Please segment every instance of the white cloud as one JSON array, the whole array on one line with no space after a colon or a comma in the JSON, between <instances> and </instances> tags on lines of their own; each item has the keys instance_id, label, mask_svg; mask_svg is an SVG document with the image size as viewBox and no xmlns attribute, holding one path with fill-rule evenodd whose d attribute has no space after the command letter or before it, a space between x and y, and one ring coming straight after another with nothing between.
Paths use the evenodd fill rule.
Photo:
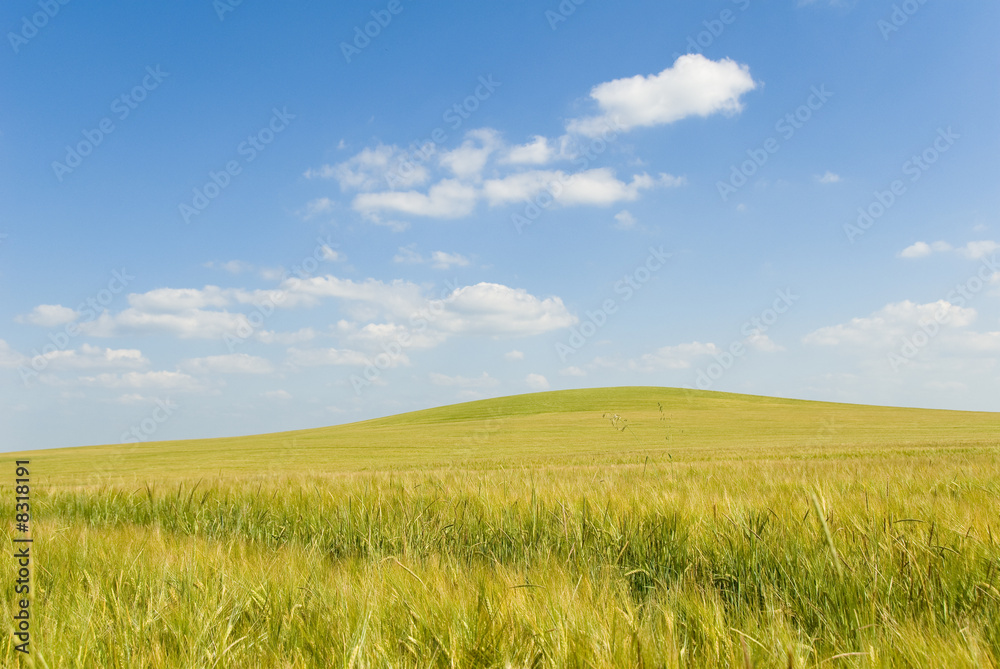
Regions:
<instances>
[{"instance_id":1,"label":"white cloud","mask_svg":"<svg viewBox=\"0 0 1000 669\"><path fill-rule=\"evenodd\" d=\"M154 404L157 399L156 397L143 395L140 393L126 393L115 398L115 401L119 403L128 405L143 404Z\"/></svg>"},{"instance_id":2,"label":"white cloud","mask_svg":"<svg viewBox=\"0 0 1000 669\"><path fill-rule=\"evenodd\" d=\"M638 75L599 84L592 89L590 95L597 103L602 114L591 117L571 120L567 127L568 131L588 136L597 136L610 127L617 126L624 130L640 127L649 127L672 123L690 116L705 117L715 113L731 115L742 111L740 96L756 88L748 67L729 59L713 61L699 54L687 54L679 57L673 65L656 74L646 76Z\"/></svg>"},{"instance_id":3,"label":"white cloud","mask_svg":"<svg viewBox=\"0 0 1000 669\"><path fill-rule=\"evenodd\" d=\"M265 330L257 332L256 339L260 342L266 344L271 344L290 345L310 341L314 339L318 336L316 331L312 328L307 327L294 332L278 332Z\"/></svg>"},{"instance_id":4,"label":"white cloud","mask_svg":"<svg viewBox=\"0 0 1000 669\"><path fill-rule=\"evenodd\" d=\"M255 268L252 264L238 260L232 260L223 263L219 262L211 261L204 264L205 267L211 269L221 269L231 274L239 274L251 271Z\"/></svg>"},{"instance_id":5,"label":"white cloud","mask_svg":"<svg viewBox=\"0 0 1000 669\"><path fill-rule=\"evenodd\" d=\"M549 390L550 385L546 377L540 374L533 373L526 375L525 382L528 387L537 391Z\"/></svg>"},{"instance_id":6,"label":"white cloud","mask_svg":"<svg viewBox=\"0 0 1000 669\"><path fill-rule=\"evenodd\" d=\"M454 333L475 333L495 335L534 335L573 325L578 320L568 312L560 298L554 297L539 299L523 289L515 289L503 285L486 282L455 289L447 299L444 311L435 321L434 325L444 331Z\"/></svg>"},{"instance_id":7,"label":"white cloud","mask_svg":"<svg viewBox=\"0 0 1000 669\"><path fill-rule=\"evenodd\" d=\"M333 166L325 165L317 170L309 170L304 174L308 178L331 178L338 180L342 191L353 190L372 190L397 187L410 188L426 183L429 178L429 173L425 166L398 147L385 145L380 143L374 148L366 148L348 160Z\"/></svg>"},{"instance_id":8,"label":"white cloud","mask_svg":"<svg viewBox=\"0 0 1000 669\"><path fill-rule=\"evenodd\" d=\"M979 259L983 258L1000 250L1000 244L991 240L976 241L968 242L966 246L959 250L962 254L971 259Z\"/></svg>"},{"instance_id":9,"label":"white cloud","mask_svg":"<svg viewBox=\"0 0 1000 669\"><path fill-rule=\"evenodd\" d=\"M551 185L560 182L566 177L562 171L549 171L531 170L510 175L500 178L487 180L483 186L483 194L490 205L494 206L514 202L521 202L533 197Z\"/></svg>"},{"instance_id":10,"label":"white cloud","mask_svg":"<svg viewBox=\"0 0 1000 669\"><path fill-rule=\"evenodd\" d=\"M250 290L209 286L202 289L163 288L129 296L130 306L117 313L105 312L95 319L78 325L82 334L95 337L112 337L147 334L166 335L184 339L222 339L227 336L254 336L260 343L292 345L312 340L319 335L310 327L294 332L278 332L262 329L260 321L251 321L256 313L269 314L269 310L315 307L325 300L339 300L343 317L369 325L352 327L339 334L367 341L381 328L401 328L410 334L409 346L436 346L453 334L484 334L496 336L534 335L575 324L576 320L558 297L538 298L524 290L487 282L463 287L449 284L433 298L428 287L401 280L386 282L370 279L358 281L327 275L306 278L286 276L275 290ZM460 254L437 251L425 260L439 269L470 265L470 260ZM397 260L425 259L403 247ZM397 332L391 332L389 338L404 336Z\"/></svg>"},{"instance_id":11,"label":"white cloud","mask_svg":"<svg viewBox=\"0 0 1000 669\"><path fill-rule=\"evenodd\" d=\"M285 390L281 389L273 391L268 391L261 394L261 397L271 400L276 400L287 401L293 399L293 396Z\"/></svg>"},{"instance_id":12,"label":"white cloud","mask_svg":"<svg viewBox=\"0 0 1000 669\"><path fill-rule=\"evenodd\" d=\"M555 148L551 145L548 139L537 134L531 142L509 148L499 162L507 164L518 164L541 165L549 163L559 155Z\"/></svg>"},{"instance_id":13,"label":"white cloud","mask_svg":"<svg viewBox=\"0 0 1000 669\"><path fill-rule=\"evenodd\" d=\"M423 257L416 250L416 244L412 244L405 247L399 247L397 253L393 258L393 262L400 263L417 264L424 262Z\"/></svg>"},{"instance_id":14,"label":"white cloud","mask_svg":"<svg viewBox=\"0 0 1000 669\"><path fill-rule=\"evenodd\" d=\"M695 341L690 343L662 347L652 353L644 354L637 360L631 360L627 363L629 369L644 371L687 369L692 367L694 361L698 358L716 354L720 351L714 343L703 343Z\"/></svg>"},{"instance_id":15,"label":"white cloud","mask_svg":"<svg viewBox=\"0 0 1000 669\"><path fill-rule=\"evenodd\" d=\"M803 342L810 345L831 346L885 347L895 345L902 337L912 334L920 325L933 321L939 323L944 327L964 327L974 322L977 315L975 309L959 307L944 300L925 304L918 304L908 301L889 304L867 317L853 319L847 323L820 328L804 337Z\"/></svg>"},{"instance_id":16,"label":"white cloud","mask_svg":"<svg viewBox=\"0 0 1000 669\"><path fill-rule=\"evenodd\" d=\"M1000 332L964 332L958 339L960 350L970 352L1000 352Z\"/></svg>"},{"instance_id":17,"label":"white cloud","mask_svg":"<svg viewBox=\"0 0 1000 669\"><path fill-rule=\"evenodd\" d=\"M390 191L360 194L352 201L354 209L364 214L378 214L385 211L424 217L447 218L458 218L469 215L475 208L477 197L476 189L453 179L447 179L434 184L426 194L415 191Z\"/></svg>"},{"instance_id":18,"label":"white cloud","mask_svg":"<svg viewBox=\"0 0 1000 669\"><path fill-rule=\"evenodd\" d=\"M678 187L686 184L686 178L663 174L654 178L645 173L633 176L632 180L628 185L616 179L612 170L604 167L568 176L563 183L565 189L555 197L558 203L565 205L609 205L619 201L632 201L638 198L640 191L658 187Z\"/></svg>"},{"instance_id":19,"label":"white cloud","mask_svg":"<svg viewBox=\"0 0 1000 669\"><path fill-rule=\"evenodd\" d=\"M78 349L69 349L52 351L38 356L36 366L44 361L46 371L54 371L70 369L93 369L97 368L112 369L139 369L149 365L149 360L142 355L141 351L134 349L111 349L84 344Z\"/></svg>"},{"instance_id":20,"label":"white cloud","mask_svg":"<svg viewBox=\"0 0 1000 669\"><path fill-rule=\"evenodd\" d=\"M829 171L824 174L816 177L817 181L822 184L832 184L841 182L841 177L839 175Z\"/></svg>"},{"instance_id":21,"label":"white cloud","mask_svg":"<svg viewBox=\"0 0 1000 669\"><path fill-rule=\"evenodd\" d=\"M399 249L392 258L392 262L404 263L414 265L424 262L424 257L417 252L417 244L411 244L408 246L400 246Z\"/></svg>"},{"instance_id":22,"label":"white cloud","mask_svg":"<svg viewBox=\"0 0 1000 669\"><path fill-rule=\"evenodd\" d=\"M912 259L927 257L935 252L945 252L951 250L951 246L945 242L940 241L929 244L925 242L919 241L900 252L899 256L903 258Z\"/></svg>"},{"instance_id":23,"label":"white cloud","mask_svg":"<svg viewBox=\"0 0 1000 669\"><path fill-rule=\"evenodd\" d=\"M469 389L478 388L486 388L495 387L500 384L498 380L490 376L487 372L483 372L481 376L477 377L449 376L438 373L431 373L430 378L431 382L436 385L451 387L456 387Z\"/></svg>"},{"instance_id":24,"label":"white cloud","mask_svg":"<svg viewBox=\"0 0 1000 669\"><path fill-rule=\"evenodd\" d=\"M289 273L283 267L273 267L271 268L260 268L259 274L262 279L269 281L278 281L285 277Z\"/></svg>"},{"instance_id":25,"label":"white cloud","mask_svg":"<svg viewBox=\"0 0 1000 669\"><path fill-rule=\"evenodd\" d=\"M234 304L253 306L263 305L271 309L278 307L287 308L311 304L309 295L293 294L280 290L261 290L223 289L216 286L207 286L201 289L183 289L163 288L128 296L130 307L116 314L105 311L97 319L80 324L80 332L92 336L107 337L129 334L166 333L185 338L209 338L232 334L238 328L247 328L247 319L243 314L215 310Z\"/></svg>"},{"instance_id":26,"label":"white cloud","mask_svg":"<svg viewBox=\"0 0 1000 669\"><path fill-rule=\"evenodd\" d=\"M609 167L573 173L534 170L496 175L477 188L491 159L496 167L520 165L541 166L558 159L572 157L573 134L567 134L553 140L537 134L526 144L507 146L494 128L480 128L468 131L458 147L438 153L435 163L427 163L434 151L417 159L398 147L378 144L337 165L307 171L305 176L338 179L342 189L360 191L353 199L351 207L372 223L402 230L408 224L390 218L394 215L440 218L461 218L471 214L481 198L494 206L524 201L551 186L558 204L599 206L636 199L641 191L658 186L670 187L685 184L685 179L668 175L636 174L628 181L619 181ZM738 112L742 107L739 96L756 87L746 66L728 60L712 61L694 53L678 58L673 66L648 77L640 76L603 83L593 88L590 94L602 111L598 116L570 121L569 132L596 136L613 117L624 129L670 123L688 116ZM329 211L335 204L328 198L320 198L307 204L306 216ZM432 183L431 167L445 171L447 176Z\"/></svg>"},{"instance_id":27,"label":"white cloud","mask_svg":"<svg viewBox=\"0 0 1000 669\"><path fill-rule=\"evenodd\" d=\"M347 257L342 253L324 244L320 249L322 260L333 262L343 262Z\"/></svg>"},{"instance_id":28,"label":"white cloud","mask_svg":"<svg viewBox=\"0 0 1000 669\"><path fill-rule=\"evenodd\" d=\"M232 302L231 291L226 291L217 286L210 285L200 289L178 289L166 288L156 289L140 294L133 293L128 296L128 301L131 307L144 312L178 312L213 307L217 308L224 307Z\"/></svg>"},{"instance_id":29,"label":"white cloud","mask_svg":"<svg viewBox=\"0 0 1000 669\"><path fill-rule=\"evenodd\" d=\"M754 331L751 335L747 337L747 342L750 347L762 352L780 352L786 349L776 343L767 335L758 331Z\"/></svg>"},{"instance_id":30,"label":"white cloud","mask_svg":"<svg viewBox=\"0 0 1000 669\"><path fill-rule=\"evenodd\" d=\"M24 356L13 350L5 340L0 339L0 367L5 368L13 368L25 363L28 359Z\"/></svg>"},{"instance_id":31,"label":"white cloud","mask_svg":"<svg viewBox=\"0 0 1000 669\"><path fill-rule=\"evenodd\" d=\"M324 298L334 298L366 304L402 318L407 318L427 304L420 287L415 284L399 280L388 282L371 279L357 282L349 279L343 279L330 275L302 279L291 276L281 283L281 288L287 295L286 299L297 303L314 304Z\"/></svg>"},{"instance_id":32,"label":"white cloud","mask_svg":"<svg viewBox=\"0 0 1000 669\"><path fill-rule=\"evenodd\" d=\"M696 342L666 346L660 348L650 353L643 354L639 358L622 360L623 359L598 357L593 360L595 366L624 370L647 372L669 370L688 369L692 367L695 360L699 358L719 353L720 349L713 343ZM562 373L577 375L564 369ZM572 366L569 370L578 370Z\"/></svg>"},{"instance_id":33,"label":"white cloud","mask_svg":"<svg viewBox=\"0 0 1000 669\"><path fill-rule=\"evenodd\" d=\"M343 163L306 171L306 177L337 179L343 191L358 191L350 206L371 223L403 231L409 224L392 217L406 216L451 219L470 216L483 198L493 206L525 201L550 187L559 205L603 206L637 199L642 191L657 187L674 187L686 183L682 176L637 174L629 180L619 180L608 166L575 173L534 170L512 173L500 168L520 165L541 166L560 159L572 158L576 150L569 148L580 135L597 136L612 120L622 129L663 125L691 116L706 116L717 113L735 114L743 108L739 97L756 87L747 67L728 59L713 61L697 54L687 54L658 74L619 79L594 86L590 94L601 112L593 117L570 120L567 134L552 139L536 134L526 143L509 147L494 128L480 128L467 131L458 147L434 155L434 147L420 149L419 156L383 143L363 150ZM331 210L335 202L322 196L305 206L306 217ZM479 187L492 161L493 171L486 183Z\"/></svg>"},{"instance_id":34,"label":"white cloud","mask_svg":"<svg viewBox=\"0 0 1000 669\"><path fill-rule=\"evenodd\" d=\"M932 249L930 245L921 241L919 241L899 252L899 257L912 259L925 257L931 255Z\"/></svg>"},{"instance_id":35,"label":"white cloud","mask_svg":"<svg viewBox=\"0 0 1000 669\"><path fill-rule=\"evenodd\" d=\"M322 197L309 201L302 212L302 216L307 219L333 211L335 204L330 198Z\"/></svg>"},{"instance_id":36,"label":"white cloud","mask_svg":"<svg viewBox=\"0 0 1000 669\"><path fill-rule=\"evenodd\" d=\"M431 263L432 262L432 268L446 270L454 266L466 267L470 264L469 260L460 254L453 254L440 251L436 251L432 253Z\"/></svg>"},{"instance_id":37,"label":"white cloud","mask_svg":"<svg viewBox=\"0 0 1000 669\"><path fill-rule=\"evenodd\" d=\"M493 283L482 283L453 289L438 301L426 299L421 288L415 284L398 280L388 283L371 279L361 282L327 276L307 279L289 278L282 287L298 300L302 296L311 298L332 297L358 303L358 312L367 320L373 320L380 315L389 320L411 322L418 318L426 321L428 329L447 334L533 335L569 326L577 322L558 297L538 298L524 290Z\"/></svg>"},{"instance_id":38,"label":"white cloud","mask_svg":"<svg viewBox=\"0 0 1000 669\"><path fill-rule=\"evenodd\" d=\"M337 330L342 336L366 349L379 352L394 348L394 344L407 349L421 349L432 348L444 342L447 336L442 333L434 331L429 328L418 330L411 328L406 325L395 323L369 323L360 328L356 325L342 320L337 326Z\"/></svg>"},{"instance_id":39,"label":"white cloud","mask_svg":"<svg viewBox=\"0 0 1000 669\"><path fill-rule=\"evenodd\" d=\"M394 218L386 218L382 212L373 209L360 212L365 220L371 224L387 228L394 232L403 232L410 228L410 222L398 220Z\"/></svg>"},{"instance_id":40,"label":"white cloud","mask_svg":"<svg viewBox=\"0 0 1000 669\"><path fill-rule=\"evenodd\" d=\"M183 370L198 375L221 374L266 374L274 371L273 365L266 359L242 353L212 356L185 360L179 365Z\"/></svg>"},{"instance_id":41,"label":"white cloud","mask_svg":"<svg viewBox=\"0 0 1000 669\"><path fill-rule=\"evenodd\" d=\"M148 313L132 307L114 315L105 313L96 319L80 325L81 332L87 335L97 337L112 337L130 334L168 334L184 339L200 338L204 339L221 338L250 327L244 314L226 312L191 309L178 313Z\"/></svg>"},{"instance_id":42,"label":"white cloud","mask_svg":"<svg viewBox=\"0 0 1000 669\"><path fill-rule=\"evenodd\" d=\"M190 375L180 372L162 371L152 372L130 372L119 374L107 373L94 376L80 377L77 381L80 385L112 389L153 389L194 392L206 388Z\"/></svg>"},{"instance_id":43,"label":"white cloud","mask_svg":"<svg viewBox=\"0 0 1000 669\"><path fill-rule=\"evenodd\" d=\"M76 320L79 316L78 312L70 308L59 305L47 305L43 304L35 307L29 314L15 317L15 322L34 325L42 327L56 327L70 323Z\"/></svg>"},{"instance_id":44,"label":"white cloud","mask_svg":"<svg viewBox=\"0 0 1000 669\"><path fill-rule=\"evenodd\" d=\"M964 246L956 248L943 241L939 241L929 244L925 242L919 241L901 251L899 255L903 258L913 259L926 257L934 253L953 251L970 259L978 260L988 256L1000 250L1000 243L992 240L979 240L969 242Z\"/></svg>"},{"instance_id":45,"label":"white cloud","mask_svg":"<svg viewBox=\"0 0 1000 669\"><path fill-rule=\"evenodd\" d=\"M504 354L504 358L509 361L516 361L523 360L525 356L523 352L518 350L511 350Z\"/></svg>"},{"instance_id":46,"label":"white cloud","mask_svg":"<svg viewBox=\"0 0 1000 669\"><path fill-rule=\"evenodd\" d=\"M470 131L466 133L466 138L460 146L454 150L442 152L439 158L440 164L450 170L457 178L465 180L471 179L478 180L489 158L502 144L498 134L494 129L483 128Z\"/></svg>"},{"instance_id":47,"label":"white cloud","mask_svg":"<svg viewBox=\"0 0 1000 669\"><path fill-rule=\"evenodd\" d=\"M364 353L354 350L330 348L318 349L299 349L295 347L288 349L288 363L296 367L333 366L364 366L372 363L371 358ZM408 365L410 360L404 355L400 354L396 356L388 356L389 360L388 367L395 367L401 364Z\"/></svg>"},{"instance_id":48,"label":"white cloud","mask_svg":"<svg viewBox=\"0 0 1000 669\"><path fill-rule=\"evenodd\" d=\"M586 372L579 367L575 366L569 366L559 371L560 375L567 376L582 377L586 376Z\"/></svg>"},{"instance_id":49,"label":"white cloud","mask_svg":"<svg viewBox=\"0 0 1000 669\"><path fill-rule=\"evenodd\" d=\"M627 210L623 210L614 216L616 223L615 227L620 230L631 230L635 229L637 221L633 215Z\"/></svg>"},{"instance_id":50,"label":"white cloud","mask_svg":"<svg viewBox=\"0 0 1000 669\"><path fill-rule=\"evenodd\" d=\"M660 178L656 180L656 185L666 188L679 188L687 185L687 177L676 177L671 174L665 174L660 171Z\"/></svg>"},{"instance_id":51,"label":"white cloud","mask_svg":"<svg viewBox=\"0 0 1000 669\"><path fill-rule=\"evenodd\" d=\"M609 168L597 168L572 174L560 171L527 171L484 182L483 193L490 205L494 206L528 200L548 189L556 203L564 206L583 205L606 206L621 201L632 201L638 198L640 191L658 186L677 187L686 183L685 178L664 174L655 179L647 174L634 175L630 184L616 178L614 171Z\"/></svg>"},{"instance_id":52,"label":"white cloud","mask_svg":"<svg viewBox=\"0 0 1000 669\"><path fill-rule=\"evenodd\" d=\"M453 266L468 266L471 262L460 254L441 251L434 251L429 259L425 259L416 249L416 244L412 244L405 247L399 247L397 252L393 259L395 263L416 264L421 264L425 262L429 262L433 268L445 270L449 269Z\"/></svg>"}]
</instances>

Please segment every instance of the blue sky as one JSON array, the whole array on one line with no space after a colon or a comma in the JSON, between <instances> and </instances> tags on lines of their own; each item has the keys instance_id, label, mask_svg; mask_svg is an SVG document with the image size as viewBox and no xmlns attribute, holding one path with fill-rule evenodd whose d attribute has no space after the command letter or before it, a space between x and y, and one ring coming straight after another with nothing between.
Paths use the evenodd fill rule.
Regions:
<instances>
[{"instance_id":1,"label":"blue sky","mask_svg":"<svg viewBox=\"0 0 1000 669\"><path fill-rule=\"evenodd\" d=\"M662 385L834 401L999 411L1000 283L998 214L1000 53L994 43L1000 7L988 2L631 2L461 2L282 3L188 0L157 6L15 1L0 10L5 39L0 119L0 450L248 434L334 424L477 398L574 387Z\"/></svg>"}]
</instances>

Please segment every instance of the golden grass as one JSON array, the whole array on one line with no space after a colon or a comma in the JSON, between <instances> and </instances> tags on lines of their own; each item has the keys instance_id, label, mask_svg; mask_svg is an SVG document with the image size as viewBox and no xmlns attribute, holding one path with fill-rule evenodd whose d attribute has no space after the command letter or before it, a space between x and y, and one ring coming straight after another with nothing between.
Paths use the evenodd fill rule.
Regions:
<instances>
[{"instance_id":1,"label":"golden grass","mask_svg":"<svg viewBox=\"0 0 1000 669\"><path fill-rule=\"evenodd\" d=\"M11 455L32 460L35 554L33 666L56 667L714 667L996 667L1000 658L1000 556L995 533L1000 485L998 415L839 405L655 388L627 388L537 394L460 405L326 429L236 439L61 450ZM6 569L0 580L11 611L13 575ZM10 641L2 651L8 666L18 663Z\"/></svg>"}]
</instances>

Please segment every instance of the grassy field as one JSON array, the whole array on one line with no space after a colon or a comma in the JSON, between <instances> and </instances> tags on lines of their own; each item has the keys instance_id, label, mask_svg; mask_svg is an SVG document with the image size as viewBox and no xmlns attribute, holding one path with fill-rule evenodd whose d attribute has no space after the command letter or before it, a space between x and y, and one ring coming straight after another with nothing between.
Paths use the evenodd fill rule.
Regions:
<instances>
[{"instance_id":1,"label":"grassy field","mask_svg":"<svg viewBox=\"0 0 1000 669\"><path fill-rule=\"evenodd\" d=\"M12 515L14 459L31 459L34 584L32 657L22 658L8 635L2 666L99 667L997 667L1000 660L1000 414L867 407L660 388L617 388L543 393L461 404L337 427L243 438L93 447L8 454L9 472L0 483ZM14 611L13 561L0 574L5 606ZM3 523L9 552L14 529Z\"/></svg>"}]
</instances>

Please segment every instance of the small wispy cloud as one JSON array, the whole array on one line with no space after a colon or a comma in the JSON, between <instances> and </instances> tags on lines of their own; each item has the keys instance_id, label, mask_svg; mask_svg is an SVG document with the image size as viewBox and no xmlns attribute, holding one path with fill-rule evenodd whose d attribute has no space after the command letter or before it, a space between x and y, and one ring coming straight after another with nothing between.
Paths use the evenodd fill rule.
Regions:
<instances>
[{"instance_id":1,"label":"small wispy cloud","mask_svg":"<svg viewBox=\"0 0 1000 669\"><path fill-rule=\"evenodd\" d=\"M483 372L481 376L477 377L449 376L444 374L436 373L430 374L430 380L435 385L450 387L455 387L468 389L479 388L488 388L498 386L500 381L490 376L487 372Z\"/></svg>"},{"instance_id":2,"label":"small wispy cloud","mask_svg":"<svg viewBox=\"0 0 1000 669\"><path fill-rule=\"evenodd\" d=\"M232 260L225 262L210 261L203 264L203 266L209 269L219 269L235 275L255 270L254 265L244 261L238 260Z\"/></svg>"},{"instance_id":3,"label":"small wispy cloud","mask_svg":"<svg viewBox=\"0 0 1000 669\"><path fill-rule=\"evenodd\" d=\"M292 399L292 396L288 391L281 389L262 393L261 395L264 399L288 401Z\"/></svg>"},{"instance_id":4,"label":"small wispy cloud","mask_svg":"<svg viewBox=\"0 0 1000 669\"><path fill-rule=\"evenodd\" d=\"M426 258L416 250L416 245L412 244L404 247L399 247L396 254L393 258L393 262L407 264L421 264L428 263L435 269L446 270L456 267L464 267L470 265L469 259L462 255L457 253L450 253L442 251L433 251L429 258Z\"/></svg>"},{"instance_id":5,"label":"small wispy cloud","mask_svg":"<svg viewBox=\"0 0 1000 669\"><path fill-rule=\"evenodd\" d=\"M940 241L929 244L925 242L919 241L902 250L899 254L901 258L914 259L926 257L936 252L944 252L949 251L953 248L947 242Z\"/></svg>"},{"instance_id":6,"label":"small wispy cloud","mask_svg":"<svg viewBox=\"0 0 1000 669\"><path fill-rule=\"evenodd\" d=\"M550 386L549 382L545 376L535 373L526 375L525 384L531 389L536 390L548 390Z\"/></svg>"},{"instance_id":7,"label":"small wispy cloud","mask_svg":"<svg viewBox=\"0 0 1000 669\"><path fill-rule=\"evenodd\" d=\"M973 260L981 259L1000 250L1000 243L992 240L978 240L968 242L963 246L955 247L944 241L938 241L931 243L919 241L905 248L898 254L900 258L913 259L924 258L936 253L954 252Z\"/></svg>"},{"instance_id":8,"label":"small wispy cloud","mask_svg":"<svg viewBox=\"0 0 1000 669\"><path fill-rule=\"evenodd\" d=\"M636 228L637 220L628 210L623 210L614 216L616 223L614 227L620 230L632 230Z\"/></svg>"},{"instance_id":9,"label":"small wispy cloud","mask_svg":"<svg viewBox=\"0 0 1000 669\"><path fill-rule=\"evenodd\" d=\"M331 212L335 208L335 204L330 198L322 197L310 201L306 204L301 213L302 217L308 219L323 214Z\"/></svg>"}]
</instances>

